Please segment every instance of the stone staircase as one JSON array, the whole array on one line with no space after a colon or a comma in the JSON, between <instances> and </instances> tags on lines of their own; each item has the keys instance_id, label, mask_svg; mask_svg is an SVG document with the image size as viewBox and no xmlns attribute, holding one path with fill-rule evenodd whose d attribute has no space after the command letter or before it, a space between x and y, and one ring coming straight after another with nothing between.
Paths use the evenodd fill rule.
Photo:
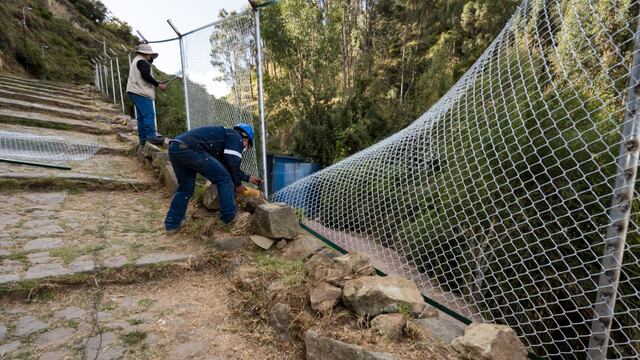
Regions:
<instances>
[{"instance_id":1,"label":"stone staircase","mask_svg":"<svg viewBox=\"0 0 640 360\"><path fill-rule=\"evenodd\" d=\"M64 170L0 162L0 198L3 204L0 221L0 293L35 287L40 283L73 282L104 273L159 264L177 264L182 267L186 264L197 263L199 257L206 252L201 244L193 244L167 239L163 232L162 222L170 196L158 183L157 176L135 158L133 129L127 116L123 116L113 105L103 102L98 94L87 88L0 76L0 130L20 133L54 136L71 142L80 140L100 144L100 150L88 160L71 163L71 170ZM99 136L94 130L100 128Z\"/></svg>"}]
</instances>

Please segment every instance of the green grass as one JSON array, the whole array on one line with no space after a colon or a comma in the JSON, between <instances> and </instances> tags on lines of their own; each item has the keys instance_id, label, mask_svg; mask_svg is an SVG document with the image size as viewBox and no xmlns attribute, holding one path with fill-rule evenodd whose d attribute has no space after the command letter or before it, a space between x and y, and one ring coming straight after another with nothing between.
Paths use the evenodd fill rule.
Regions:
<instances>
[{"instance_id":1,"label":"green grass","mask_svg":"<svg viewBox=\"0 0 640 360\"><path fill-rule=\"evenodd\" d=\"M153 303L154 301L150 299L146 298L138 301L138 305L146 309L150 307Z\"/></svg>"},{"instance_id":2,"label":"green grass","mask_svg":"<svg viewBox=\"0 0 640 360\"><path fill-rule=\"evenodd\" d=\"M108 311L113 310L117 308L117 304L113 301L108 301L108 302L101 304L100 309L104 311Z\"/></svg>"},{"instance_id":3,"label":"green grass","mask_svg":"<svg viewBox=\"0 0 640 360\"><path fill-rule=\"evenodd\" d=\"M130 346L135 346L142 342L142 341L146 338L147 334L146 332L138 331L135 331L124 334L120 334L120 338L125 345Z\"/></svg>"},{"instance_id":4,"label":"green grass","mask_svg":"<svg viewBox=\"0 0 640 360\"><path fill-rule=\"evenodd\" d=\"M104 245L90 245L82 247L74 246L65 246L58 248L50 250L49 254L52 257L56 257L62 259L62 260L66 266L80 256L90 254L104 249Z\"/></svg>"},{"instance_id":5,"label":"green grass","mask_svg":"<svg viewBox=\"0 0 640 360\"><path fill-rule=\"evenodd\" d=\"M19 252L15 252L5 256L0 256L0 259L7 259L11 260L18 261L25 265L30 265L30 261L29 261L27 256L27 252L21 251Z\"/></svg>"},{"instance_id":6,"label":"green grass","mask_svg":"<svg viewBox=\"0 0 640 360\"><path fill-rule=\"evenodd\" d=\"M286 261L274 257L263 255L257 255L257 268L260 273L281 277L286 285L294 287L300 286L304 281L306 277L306 270L303 261L300 260L296 261Z\"/></svg>"},{"instance_id":7,"label":"green grass","mask_svg":"<svg viewBox=\"0 0 640 360\"><path fill-rule=\"evenodd\" d=\"M140 319L127 319L127 322L131 325L133 326L138 325L144 323L144 320Z\"/></svg>"}]
</instances>

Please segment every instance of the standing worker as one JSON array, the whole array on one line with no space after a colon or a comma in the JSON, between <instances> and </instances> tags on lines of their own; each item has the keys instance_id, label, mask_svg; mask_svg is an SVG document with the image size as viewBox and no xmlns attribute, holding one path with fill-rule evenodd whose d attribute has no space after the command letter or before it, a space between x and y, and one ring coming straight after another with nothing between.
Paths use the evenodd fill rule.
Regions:
<instances>
[{"instance_id":1,"label":"standing worker","mask_svg":"<svg viewBox=\"0 0 640 360\"><path fill-rule=\"evenodd\" d=\"M175 234L182 228L189 199L194 194L196 175L200 173L213 184L217 185L220 207L220 218L226 224L232 223L236 215L236 209L233 191L240 194L244 193L247 189L242 185L243 181L258 185L262 183L262 179L244 173L240 168L243 151L253 146L254 136L254 129L249 124L238 124L232 129L219 126L200 127L179 135L169 143L169 158L178 182L178 186L165 219L165 228L168 235Z\"/></svg>"},{"instance_id":2,"label":"standing worker","mask_svg":"<svg viewBox=\"0 0 640 360\"><path fill-rule=\"evenodd\" d=\"M158 57L158 53L153 52L151 46L147 44L140 44L135 51L136 55L131 64L126 90L128 95L134 104L137 112L137 128L140 144L144 145L146 141L156 145L162 145L165 139L156 133L155 122L155 111L153 103L155 99L155 88L158 87L163 91L168 87L164 84L159 82L152 76L151 65L154 59Z\"/></svg>"}]
</instances>

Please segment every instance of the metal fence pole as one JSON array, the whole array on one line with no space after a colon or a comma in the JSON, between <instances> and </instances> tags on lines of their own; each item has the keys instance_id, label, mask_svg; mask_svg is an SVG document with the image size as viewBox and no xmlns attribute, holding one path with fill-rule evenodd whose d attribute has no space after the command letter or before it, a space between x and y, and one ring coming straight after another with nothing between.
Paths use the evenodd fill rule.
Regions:
<instances>
[{"instance_id":1,"label":"metal fence pole","mask_svg":"<svg viewBox=\"0 0 640 360\"><path fill-rule=\"evenodd\" d=\"M97 65L95 61L95 59L91 58L94 69L94 84L96 89L100 88L99 87L98 77L97 72Z\"/></svg>"},{"instance_id":2,"label":"metal fence pole","mask_svg":"<svg viewBox=\"0 0 640 360\"><path fill-rule=\"evenodd\" d=\"M116 64L118 77L119 89L120 95L120 99L122 111L124 113L125 111L123 93L122 86L121 73L120 71L119 60L117 56L115 57L116 61Z\"/></svg>"},{"instance_id":3,"label":"metal fence pole","mask_svg":"<svg viewBox=\"0 0 640 360\"><path fill-rule=\"evenodd\" d=\"M158 132L157 119L156 107L155 100L155 98L152 102L154 114L154 120L155 134L157 137Z\"/></svg>"},{"instance_id":4,"label":"metal fence pole","mask_svg":"<svg viewBox=\"0 0 640 360\"><path fill-rule=\"evenodd\" d=\"M110 66L111 79L113 96L113 103L116 104L116 95L114 77L113 64L113 60L110 56L109 58Z\"/></svg>"},{"instance_id":5,"label":"metal fence pole","mask_svg":"<svg viewBox=\"0 0 640 360\"><path fill-rule=\"evenodd\" d=\"M103 80L102 67L101 60L99 57L96 64L96 68L98 75L99 85L99 89L101 93L104 93L103 86Z\"/></svg>"},{"instance_id":6,"label":"metal fence pole","mask_svg":"<svg viewBox=\"0 0 640 360\"><path fill-rule=\"evenodd\" d=\"M131 56L131 53L127 53L128 59L129 70L131 67L132 60ZM134 103L133 109L134 107L134 117L137 121L137 110ZM154 110L155 112L155 109Z\"/></svg>"},{"instance_id":7,"label":"metal fence pole","mask_svg":"<svg viewBox=\"0 0 640 360\"><path fill-rule=\"evenodd\" d=\"M189 105L188 85L187 64L186 52L185 47L184 38L180 37L179 41L181 56L181 63L183 86L185 104L186 124L187 130L191 130L190 108Z\"/></svg>"},{"instance_id":8,"label":"metal fence pole","mask_svg":"<svg viewBox=\"0 0 640 360\"><path fill-rule=\"evenodd\" d=\"M260 28L260 8L254 8L255 28L255 37L257 58L258 88L258 100L261 137L261 145L263 173L263 190L267 199L269 195L268 190L267 162L266 149L266 128L264 118L263 89L262 57L262 52Z\"/></svg>"},{"instance_id":9,"label":"metal fence pole","mask_svg":"<svg viewBox=\"0 0 640 360\"><path fill-rule=\"evenodd\" d=\"M108 68L106 65L106 60L105 63L103 66L104 72L104 76L103 81L105 85L105 92L107 96L109 96L108 81L109 76L108 73Z\"/></svg>"},{"instance_id":10,"label":"metal fence pole","mask_svg":"<svg viewBox=\"0 0 640 360\"><path fill-rule=\"evenodd\" d=\"M640 112L638 95L640 95L640 22L638 22L634 40L633 64L631 70L626 101L624 122L617 166L617 172L611 208L608 213L611 221L607 229L604 252L601 261L603 271L600 275L598 285L598 291L595 301L595 317L592 322L587 356L591 359L606 359L615 307L629 221L640 152Z\"/></svg>"},{"instance_id":11,"label":"metal fence pole","mask_svg":"<svg viewBox=\"0 0 640 360\"><path fill-rule=\"evenodd\" d=\"M179 38L180 55L183 85L184 97L185 103L186 125L187 130L191 130L191 126L189 108L189 103L187 82L186 59L186 54L184 46L184 37L177 29L173 24L169 18L167 22L178 36Z\"/></svg>"}]
</instances>

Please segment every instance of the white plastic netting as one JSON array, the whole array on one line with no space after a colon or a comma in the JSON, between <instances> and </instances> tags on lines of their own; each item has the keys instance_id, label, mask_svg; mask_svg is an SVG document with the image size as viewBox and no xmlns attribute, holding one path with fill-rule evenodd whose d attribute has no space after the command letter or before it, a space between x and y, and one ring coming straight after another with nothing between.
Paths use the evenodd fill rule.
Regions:
<instances>
[{"instance_id":1,"label":"white plastic netting","mask_svg":"<svg viewBox=\"0 0 640 360\"><path fill-rule=\"evenodd\" d=\"M4 131L0 131L0 158L7 160L34 162L38 163L60 165L85 160L91 157L100 149L100 145L78 139L74 140L73 142L68 139L54 136L43 136L25 133Z\"/></svg>"},{"instance_id":2,"label":"white plastic netting","mask_svg":"<svg viewBox=\"0 0 640 360\"><path fill-rule=\"evenodd\" d=\"M524 2L491 46L448 93L409 127L371 147L291 185L274 195L274 201L283 201L300 210L305 225L349 251L365 251L380 270L412 278L429 297L471 319L506 324L514 328L531 351L541 356L566 359L607 358L637 359L640 355L640 209L637 199L630 205L615 185L618 171L630 183L630 195L638 199L638 188L634 184L637 165L637 121L623 137L623 123L635 121L635 94L629 91L634 51L634 39L640 6L639 1L539 0ZM606 306L614 294L601 284L614 281L619 270L619 281L610 334L595 329L596 305ZM611 226L617 206L631 216L627 227L622 223ZM617 246L624 246L623 266L610 266L621 259L611 255ZM615 164L619 154L623 160L634 166L621 169ZM620 148L636 152L620 155Z\"/></svg>"},{"instance_id":3,"label":"white plastic netting","mask_svg":"<svg viewBox=\"0 0 640 360\"><path fill-rule=\"evenodd\" d=\"M254 26L254 22L251 11L236 15L231 15L209 26L184 36L185 69L187 82L188 110L191 128L216 125L231 127L239 123L252 124L257 131L256 122L253 115L257 105L257 95L255 91L256 72ZM242 169L247 173L258 174L255 150L253 148L243 153Z\"/></svg>"}]
</instances>

